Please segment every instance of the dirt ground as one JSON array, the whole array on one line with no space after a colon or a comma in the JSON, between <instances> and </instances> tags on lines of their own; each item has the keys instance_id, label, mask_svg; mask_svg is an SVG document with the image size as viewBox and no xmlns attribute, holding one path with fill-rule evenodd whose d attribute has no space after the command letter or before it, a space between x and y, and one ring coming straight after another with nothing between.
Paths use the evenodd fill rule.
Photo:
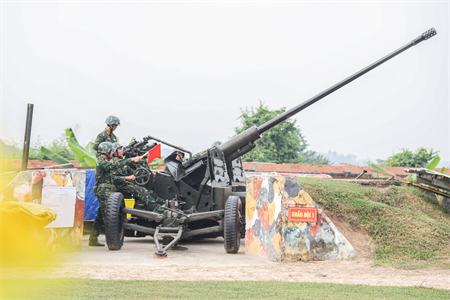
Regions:
<instances>
[{"instance_id":1,"label":"dirt ground","mask_svg":"<svg viewBox=\"0 0 450 300\"><path fill-rule=\"evenodd\" d=\"M49 270L46 274L42 274L37 277L55 278L64 277L89 278L114 280L118 279L127 280L217 280L248 280L261 281L270 280L294 282L321 282L345 284L357 284L379 286L421 286L442 289L450 289L450 270L427 269L423 270L398 270L393 268L373 267L373 261L368 259L357 259L352 261L341 261L278 263L255 266L206 267L198 266L181 266L173 265L161 267L154 267L138 265L79 265L63 266Z\"/></svg>"},{"instance_id":2,"label":"dirt ground","mask_svg":"<svg viewBox=\"0 0 450 300\"><path fill-rule=\"evenodd\" d=\"M435 269L401 270L389 267L373 267L374 261L370 258L375 246L369 235L362 231L356 231L342 222L334 222L361 255L357 258L351 260L331 261L291 262L272 262L262 258L245 255L244 240L241 241L241 248L238 254L226 254L223 248L223 240L220 238L184 243L180 246L188 247L186 251L169 250L167 259L156 259L152 257L156 248L151 238L126 238L124 247L119 251L108 251L107 247L87 247L87 237L84 238L82 252L60 255L57 262L45 271L35 271L26 275L35 278L58 278L67 277L115 280L115 279L132 280L252 280L260 281L271 280L294 282L321 282L345 284L357 284L379 286L421 286L442 289L450 289L450 269ZM9 270L6 277L11 278L21 276L19 272Z\"/></svg>"}]
</instances>

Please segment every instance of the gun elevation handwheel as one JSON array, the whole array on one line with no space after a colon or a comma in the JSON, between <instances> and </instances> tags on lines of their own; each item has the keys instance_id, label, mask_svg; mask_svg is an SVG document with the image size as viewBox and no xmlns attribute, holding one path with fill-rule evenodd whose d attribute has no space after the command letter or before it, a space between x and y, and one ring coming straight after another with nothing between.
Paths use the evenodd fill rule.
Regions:
<instances>
[{"instance_id":1,"label":"gun elevation handwheel","mask_svg":"<svg viewBox=\"0 0 450 300\"><path fill-rule=\"evenodd\" d=\"M135 183L139 185L144 185L148 183L152 175L151 175L150 171L144 168L139 168L135 170L133 174L136 178L135 179Z\"/></svg>"}]
</instances>

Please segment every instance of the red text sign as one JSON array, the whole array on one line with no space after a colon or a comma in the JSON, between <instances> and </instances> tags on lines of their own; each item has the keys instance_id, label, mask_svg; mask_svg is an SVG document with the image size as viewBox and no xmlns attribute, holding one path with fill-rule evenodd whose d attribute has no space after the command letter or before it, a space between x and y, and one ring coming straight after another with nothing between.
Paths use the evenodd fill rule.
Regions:
<instances>
[{"instance_id":1,"label":"red text sign","mask_svg":"<svg viewBox=\"0 0 450 300\"><path fill-rule=\"evenodd\" d=\"M305 207L289 207L288 215L289 217L289 221L304 222L317 222L317 208Z\"/></svg>"}]
</instances>

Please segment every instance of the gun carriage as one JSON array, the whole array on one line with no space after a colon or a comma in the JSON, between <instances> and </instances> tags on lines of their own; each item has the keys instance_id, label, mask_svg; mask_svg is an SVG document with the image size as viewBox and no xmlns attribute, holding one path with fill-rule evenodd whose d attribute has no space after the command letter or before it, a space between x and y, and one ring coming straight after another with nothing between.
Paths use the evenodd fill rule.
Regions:
<instances>
[{"instance_id":1,"label":"gun carriage","mask_svg":"<svg viewBox=\"0 0 450 300\"><path fill-rule=\"evenodd\" d=\"M311 98L260 126L250 128L220 145L214 146L193 157L191 152L148 135L142 142L134 141L124 149L125 156L130 157L144 154L157 144L146 145L151 139L189 153L189 158L182 162L176 159L176 155L172 154L165 159L167 170L160 172L151 172L147 164L137 163L132 164L137 183L155 192L158 197L165 199L164 212L150 211L140 207L139 203L133 208L125 207L123 193L113 193L108 201L105 223L106 227L106 240L110 250L119 250L123 244L124 236L153 236L157 249L155 254L161 256L166 255L166 251L177 244L181 239L204 238L223 236L226 253L235 253L239 250L241 237L244 237L245 227L245 189L246 179L242 161L240 157L256 147L255 143L263 133L373 69L402 52L435 35L436 31L432 28L402 47ZM131 214L132 218L127 219L125 214ZM160 244L161 237L165 245Z\"/></svg>"}]
</instances>

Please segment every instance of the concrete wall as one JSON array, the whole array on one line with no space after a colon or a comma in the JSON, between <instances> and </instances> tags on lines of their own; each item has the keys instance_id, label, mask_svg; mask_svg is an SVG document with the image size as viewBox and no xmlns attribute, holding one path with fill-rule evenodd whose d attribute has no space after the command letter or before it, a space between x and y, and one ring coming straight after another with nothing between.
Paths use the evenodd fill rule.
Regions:
<instances>
[{"instance_id":1,"label":"concrete wall","mask_svg":"<svg viewBox=\"0 0 450 300\"><path fill-rule=\"evenodd\" d=\"M291 177L275 176L257 176L247 178L246 211L246 239L245 248L246 254L267 258L273 261L320 260L335 260L356 257L357 253L332 222L295 179ZM315 222L307 222L289 221L289 207L296 207L317 209L317 218Z\"/></svg>"}]
</instances>

